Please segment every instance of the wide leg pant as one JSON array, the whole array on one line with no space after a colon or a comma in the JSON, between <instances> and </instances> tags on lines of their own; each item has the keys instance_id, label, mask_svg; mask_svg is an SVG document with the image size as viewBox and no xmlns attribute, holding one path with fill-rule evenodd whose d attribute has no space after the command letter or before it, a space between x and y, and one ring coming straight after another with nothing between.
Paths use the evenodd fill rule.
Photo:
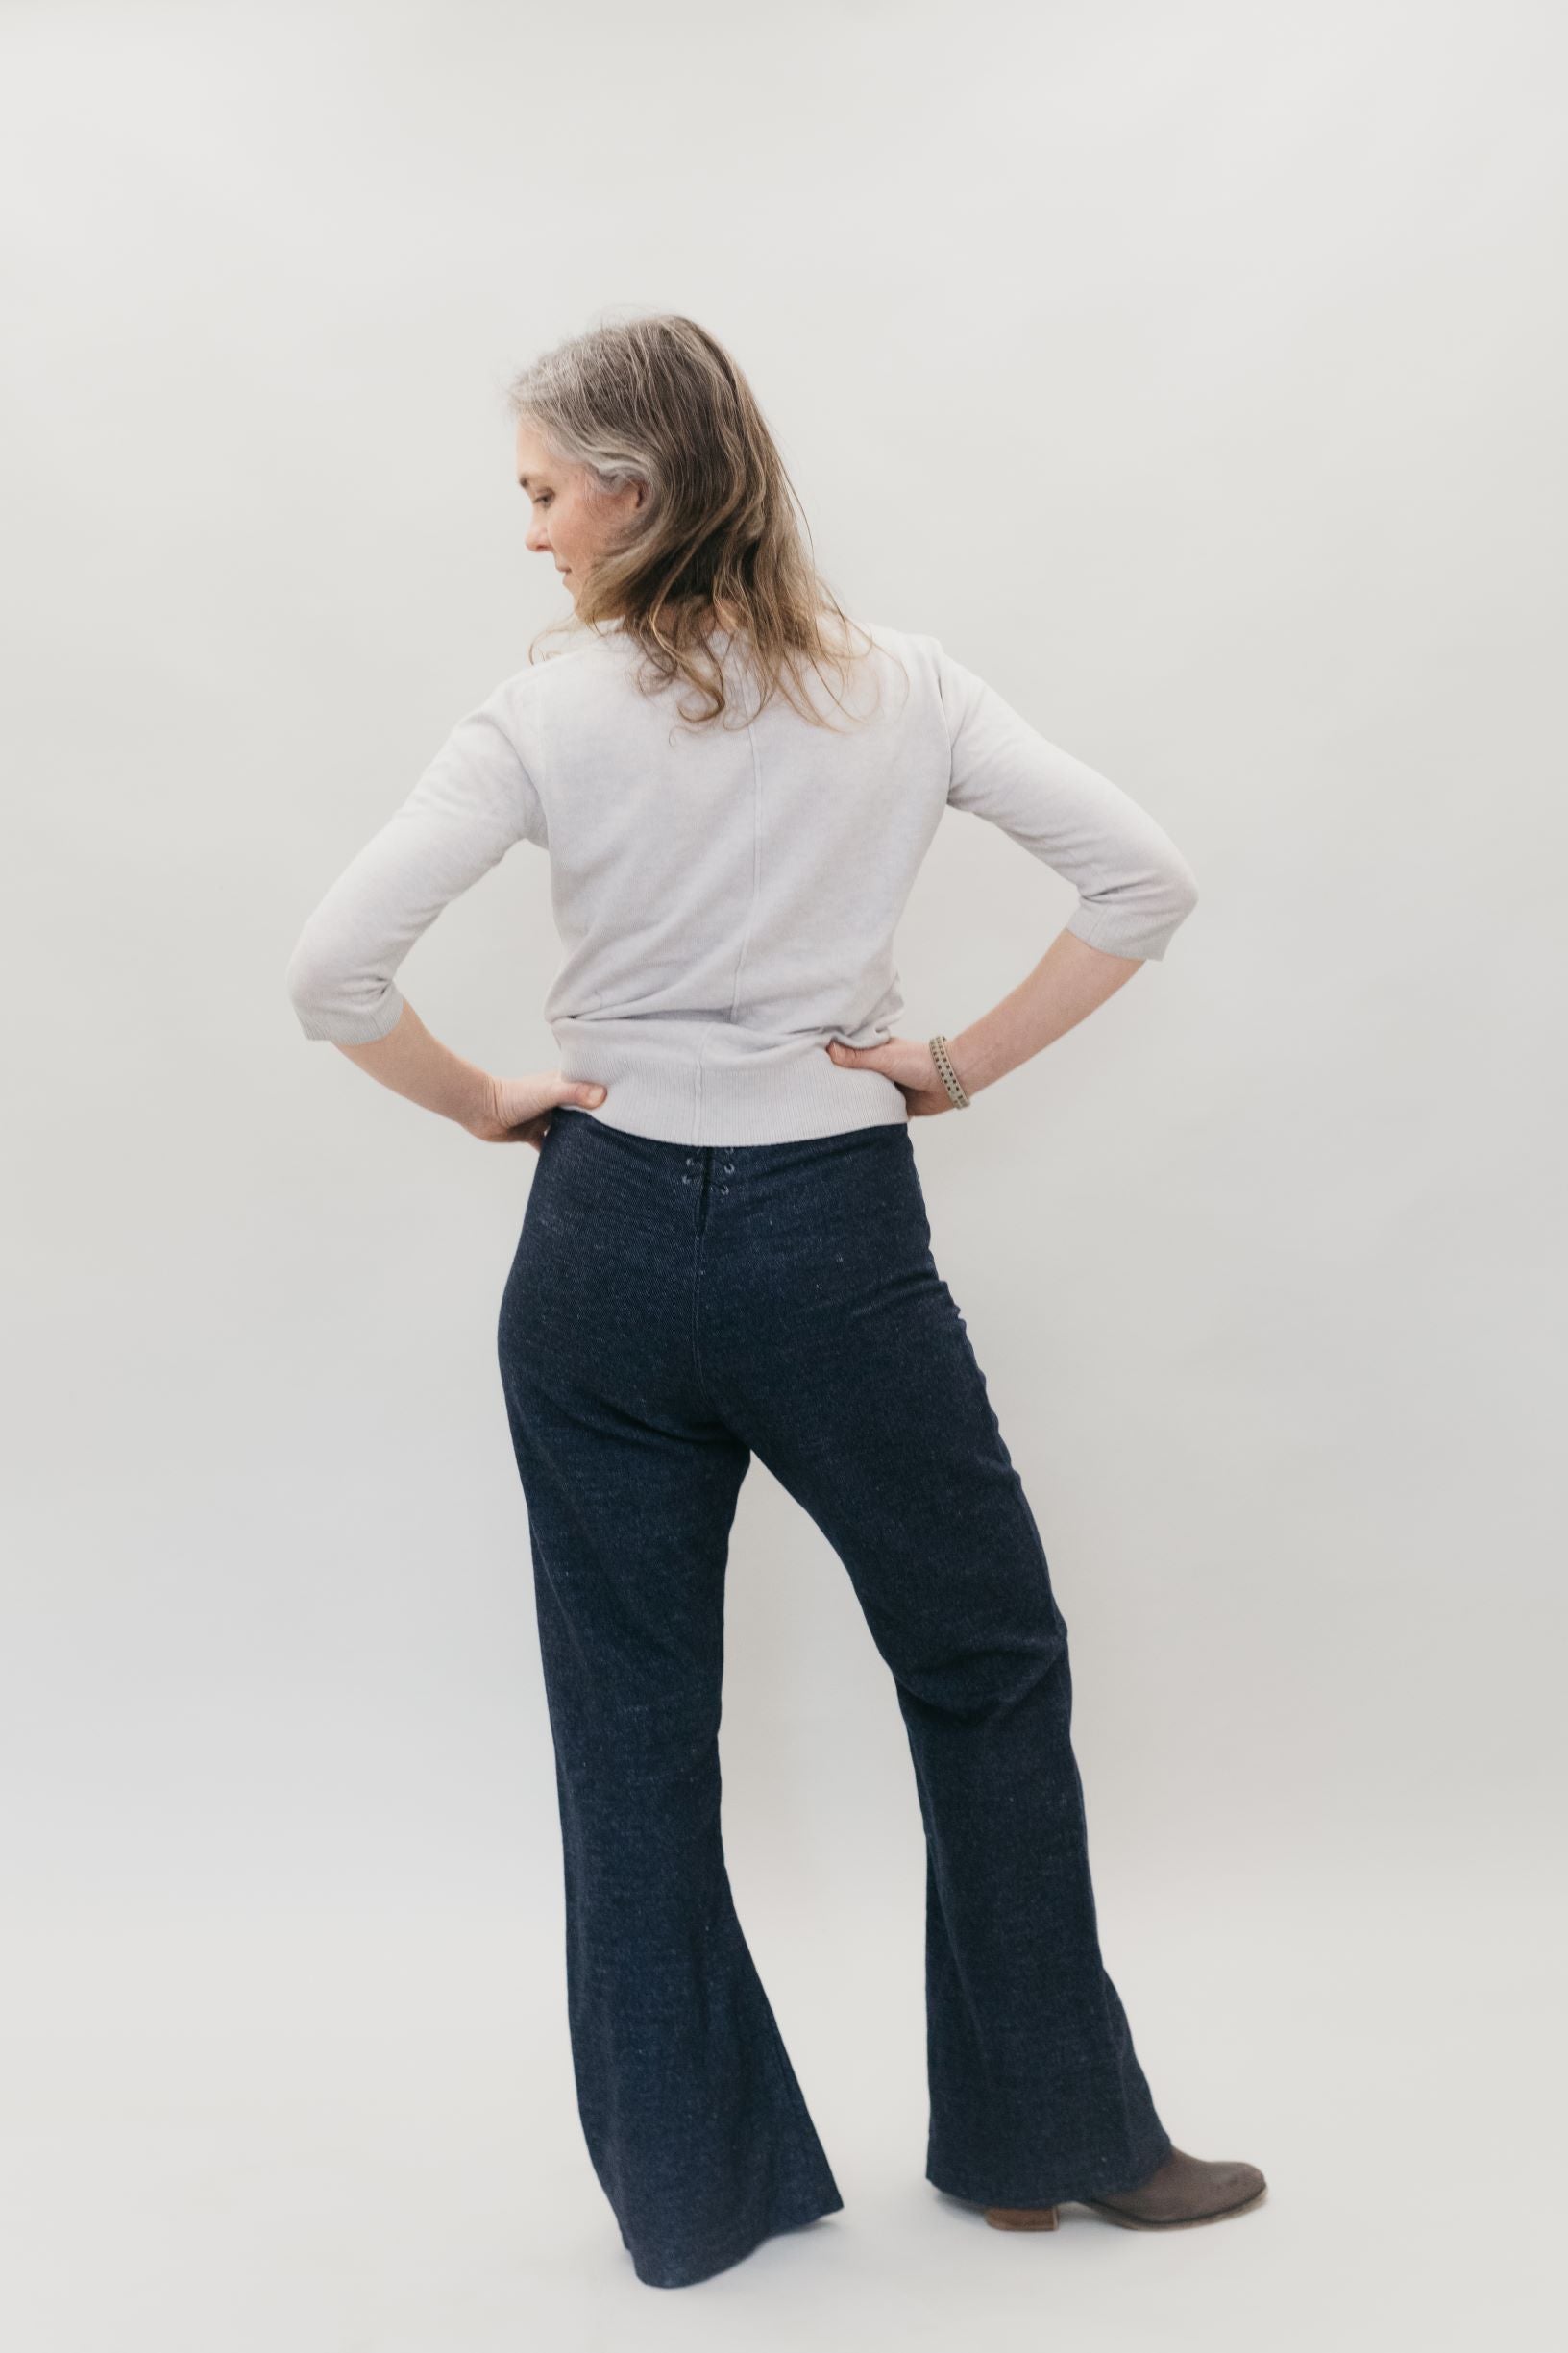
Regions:
<instances>
[{"instance_id":1,"label":"wide leg pant","mask_svg":"<svg viewBox=\"0 0 1568 2353\"><path fill-rule=\"evenodd\" d=\"M843 1560L896 1687L926 1835L927 2180L974 2203L1045 2204L1134 2187L1170 2151L1098 1945L1081 1782L1071 1747L1068 1647L1037 1526L994 1416L959 1309L936 1268L909 1125L899 1121L766 1146L688 1146L630 1134L563 1107L543 1140L500 1317L498 1354L527 1514L563 1838L569 2021L581 2125L639 2279L684 2286L727 2268L764 2239L844 2204L738 1921L722 1847L719 1752L725 1563L738 1493L753 1453L812 1517Z\"/></svg>"}]
</instances>

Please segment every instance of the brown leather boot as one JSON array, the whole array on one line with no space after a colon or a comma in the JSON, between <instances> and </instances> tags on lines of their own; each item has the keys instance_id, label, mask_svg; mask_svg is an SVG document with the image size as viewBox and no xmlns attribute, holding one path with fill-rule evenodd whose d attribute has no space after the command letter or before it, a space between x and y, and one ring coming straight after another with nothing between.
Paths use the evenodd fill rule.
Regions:
<instances>
[{"instance_id":1,"label":"brown leather boot","mask_svg":"<svg viewBox=\"0 0 1568 2353\"><path fill-rule=\"evenodd\" d=\"M1261 2203L1266 2191L1266 2180L1258 2168L1239 2161L1202 2161L1173 2147L1171 2154L1142 2184L1110 2197L1081 2200L1123 2228L1161 2229L1190 2226L1222 2218ZM1058 2228L1058 2207L1034 2208L986 2207L985 2219L993 2227L1017 2230L1045 2230Z\"/></svg>"}]
</instances>

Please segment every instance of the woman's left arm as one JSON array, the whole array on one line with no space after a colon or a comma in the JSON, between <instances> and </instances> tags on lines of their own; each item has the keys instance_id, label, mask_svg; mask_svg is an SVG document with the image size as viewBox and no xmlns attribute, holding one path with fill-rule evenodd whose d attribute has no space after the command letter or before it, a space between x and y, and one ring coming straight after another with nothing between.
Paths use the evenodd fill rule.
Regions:
<instances>
[{"instance_id":1,"label":"woman's left arm","mask_svg":"<svg viewBox=\"0 0 1568 2353\"><path fill-rule=\"evenodd\" d=\"M517 742L539 674L527 673L506 681L457 724L399 809L342 872L307 919L289 960L285 983L304 1036L331 1042L378 1081L486 1140L540 1140L555 1104L601 1101L603 1088L564 1080L558 1070L516 1079L498 1079L447 1048L425 1026L397 986L395 975L408 951L445 907L491 870L519 840L548 848L548 828L540 797Z\"/></svg>"},{"instance_id":2,"label":"woman's left arm","mask_svg":"<svg viewBox=\"0 0 1568 2353\"><path fill-rule=\"evenodd\" d=\"M602 1085L564 1080L559 1070L511 1079L497 1078L454 1053L430 1033L405 998L394 1027L381 1038L366 1042L337 1042L339 1050L374 1078L407 1099L453 1120L482 1140L539 1142L549 1127L549 1114L559 1104L597 1105L605 1096Z\"/></svg>"}]
</instances>

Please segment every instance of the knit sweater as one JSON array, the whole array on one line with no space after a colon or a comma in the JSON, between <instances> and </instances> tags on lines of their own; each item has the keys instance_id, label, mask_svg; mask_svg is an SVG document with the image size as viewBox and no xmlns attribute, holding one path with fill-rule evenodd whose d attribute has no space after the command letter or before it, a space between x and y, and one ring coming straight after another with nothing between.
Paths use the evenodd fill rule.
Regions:
<instances>
[{"instance_id":1,"label":"knit sweater","mask_svg":"<svg viewBox=\"0 0 1568 2353\"><path fill-rule=\"evenodd\" d=\"M434 918L521 842L546 851L561 956L543 1007L566 1079L603 1083L605 1100L584 1115L645 1137L694 1145L766 1143L907 1118L905 1096L885 1073L838 1066L824 1050L829 1038L870 1046L894 1033L903 1007L894 933L944 809L967 811L996 825L1078 892L1066 927L1090 945L1132 960L1159 959L1198 895L1190 867L1159 824L1118 786L1045 738L932 636L864 624L874 650L855 664L840 708L812 673L804 685L832 730L812 725L779 695L758 715L742 642L722 631L711 641L738 704L722 723L685 723L700 706L679 681L642 691L636 639L614 625L511 676L456 724L400 807L345 869L308 918L287 965L286 989L306 1040L375 1042L395 1027L404 1001L394 975Z\"/></svg>"}]
</instances>

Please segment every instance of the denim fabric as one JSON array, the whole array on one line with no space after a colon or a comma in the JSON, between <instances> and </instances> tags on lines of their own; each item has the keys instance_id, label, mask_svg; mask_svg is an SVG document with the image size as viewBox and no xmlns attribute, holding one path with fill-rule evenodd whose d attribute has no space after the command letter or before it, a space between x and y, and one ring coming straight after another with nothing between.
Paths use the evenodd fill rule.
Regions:
<instances>
[{"instance_id":1,"label":"denim fabric","mask_svg":"<svg viewBox=\"0 0 1568 2353\"><path fill-rule=\"evenodd\" d=\"M674 2287L711 2277L772 2235L836 2211L844 2204L738 1921L722 1847L719 1748L726 1554L739 1490L753 1453L814 1520L844 1562L894 1686L907 1731L927 1847L925 1951L929 2111L926 2179L975 2204L1033 2205L1111 2194L1145 2180L1170 2150L1099 1948L1081 1783L1071 1745L1067 1640L1039 1533L955 1301L936 1269L909 1123L880 1123L810 1139L726 1148L648 1139L562 1107L543 1140L499 1320L499 1361L527 1514L563 1838L568 2009L579 2111L590 2153L640 2280Z\"/></svg>"}]
</instances>

